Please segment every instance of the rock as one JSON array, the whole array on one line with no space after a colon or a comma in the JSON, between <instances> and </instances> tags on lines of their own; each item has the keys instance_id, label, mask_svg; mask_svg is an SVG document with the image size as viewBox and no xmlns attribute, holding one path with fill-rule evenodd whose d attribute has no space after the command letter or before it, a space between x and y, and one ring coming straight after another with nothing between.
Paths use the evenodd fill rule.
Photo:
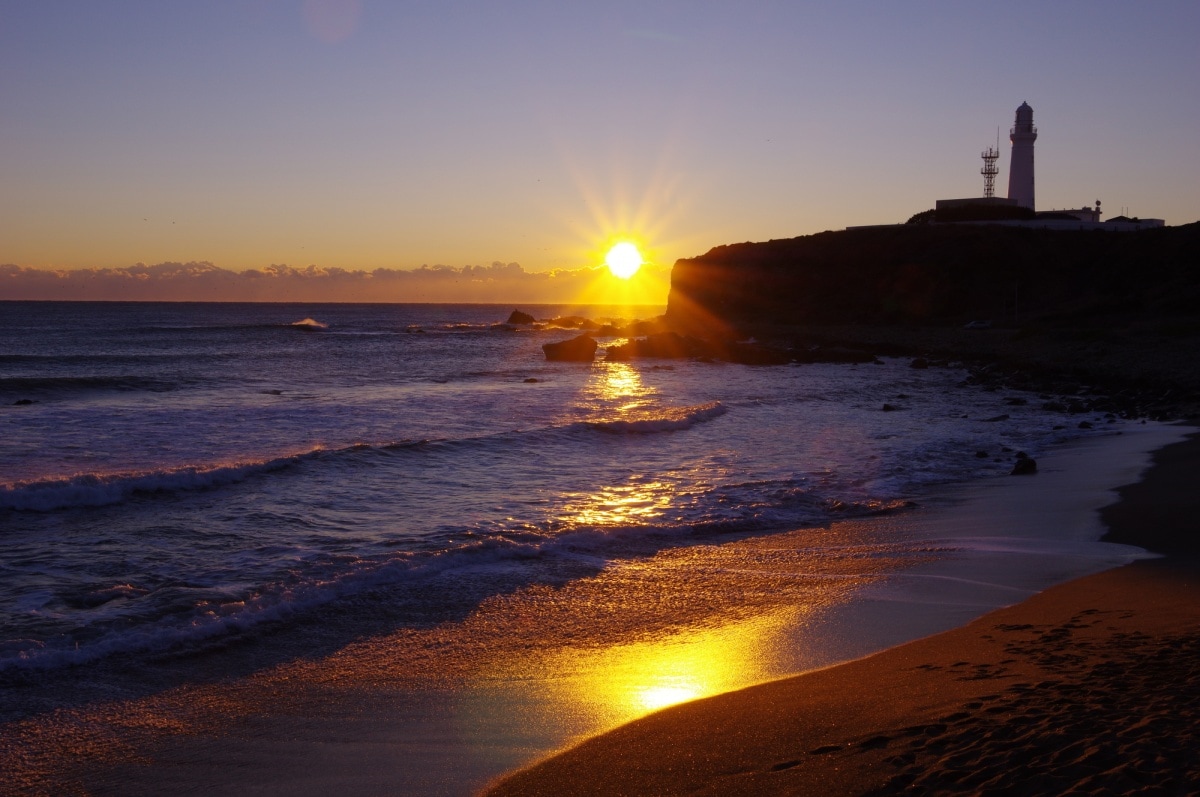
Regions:
<instances>
[{"instance_id":1,"label":"rock","mask_svg":"<svg viewBox=\"0 0 1200 797\"><path fill-rule=\"evenodd\" d=\"M1009 475L1029 475L1036 474L1037 470L1036 460L1027 456L1018 458Z\"/></svg>"},{"instance_id":2,"label":"rock","mask_svg":"<svg viewBox=\"0 0 1200 797\"><path fill-rule=\"evenodd\" d=\"M27 399L20 399L14 402L13 406L27 406L36 403L34 400L25 398Z\"/></svg>"},{"instance_id":3,"label":"rock","mask_svg":"<svg viewBox=\"0 0 1200 797\"><path fill-rule=\"evenodd\" d=\"M535 378L530 377L523 380L523 383L528 384L536 384L539 380Z\"/></svg>"},{"instance_id":4,"label":"rock","mask_svg":"<svg viewBox=\"0 0 1200 797\"><path fill-rule=\"evenodd\" d=\"M526 325L533 324L536 319L530 315L515 308L505 323L515 325Z\"/></svg>"},{"instance_id":5,"label":"rock","mask_svg":"<svg viewBox=\"0 0 1200 797\"><path fill-rule=\"evenodd\" d=\"M983 422L998 422L1008 420L1011 418L1008 414L1002 414L994 417L983 419Z\"/></svg>"},{"instance_id":6,"label":"rock","mask_svg":"<svg viewBox=\"0 0 1200 797\"><path fill-rule=\"evenodd\" d=\"M929 360L919 357L914 359L910 363L910 367L914 369L925 369L929 367Z\"/></svg>"},{"instance_id":7,"label":"rock","mask_svg":"<svg viewBox=\"0 0 1200 797\"><path fill-rule=\"evenodd\" d=\"M1088 421L1081 421L1078 425L1078 429L1093 429L1093 424Z\"/></svg>"},{"instance_id":8,"label":"rock","mask_svg":"<svg viewBox=\"0 0 1200 797\"><path fill-rule=\"evenodd\" d=\"M542 347L547 360L556 361L565 361L588 362L593 361L597 347L597 342L586 333L575 338L555 343L546 343Z\"/></svg>"},{"instance_id":9,"label":"rock","mask_svg":"<svg viewBox=\"0 0 1200 797\"><path fill-rule=\"evenodd\" d=\"M1024 398L1018 397L1009 397L1005 399L1005 404L1012 406L1023 406L1027 405L1028 401Z\"/></svg>"},{"instance_id":10,"label":"rock","mask_svg":"<svg viewBox=\"0 0 1200 797\"><path fill-rule=\"evenodd\" d=\"M724 358L733 363L751 365L779 365L791 363L793 358L789 351L753 342L737 342L729 344Z\"/></svg>"},{"instance_id":11,"label":"rock","mask_svg":"<svg viewBox=\"0 0 1200 797\"><path fill-rule=\"evenodd\" d=\"M661 358L684 358L714 356L712 348L702 340L672 332L664 332L649 335L645 338L631 340L622 345L608 347L606 355L607 359L621 361L642 357Z\"/></svg>"},{"instance_id":12,"label":"rock","mask_svg":"<svg viewBox=\"0 0 1200 797\"><path fill-rule=\"evenodd\" d=\"M982 450L977 450L974 455L978 458L984 459L989 456L987 452Z\"/></svg>"},{"instance_id":13,"label":"rock","mask_svg":"<svg viewBox=\"0 0 1200 797\"><path fill-rule=\"evenodd\" d=\"M884 403L882 407L882 412L891 412L900 410L902 407L888 403Z\"/></svg>"},{"instance_id":14,"label":"rock","mask_svg":"<svg viewBox=\"0 0 1200 797\"><path fill-rule=\"evenodd\" d=\"M820 363L825 364L861 364L877 362L877 357L872 353L864 350L835 347L815 347L799 351L794 353L792 359L799 363L812 364Z\"/></svg>"},{"instance_id":15,"label":"rock","mask_svg":"<svg viewBox=\"0 0 1200 797\"><path fill-rule=\"evenodd\" d=\"M587 330L594 330L600 326L597 322L581 316L560 316L553 319L549 322L550 326L572 329Z\"/></svg>"}]
</instances>

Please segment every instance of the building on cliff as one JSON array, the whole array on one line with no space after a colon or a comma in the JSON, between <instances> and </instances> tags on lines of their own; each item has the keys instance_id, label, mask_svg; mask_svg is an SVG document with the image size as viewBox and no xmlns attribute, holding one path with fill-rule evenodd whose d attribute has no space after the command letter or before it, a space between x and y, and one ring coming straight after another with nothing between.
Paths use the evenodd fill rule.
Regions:
<instances>
[{"instance_id":1,"label":"building on cliff","mask_svg":"<svg viewBox=\"0 0 1200 797\"><path fill-rule=\"evenodd\" d=\"M1014 124L1010 131L1011 145L1008 198L1020 206L1035 211L1034 143L1037 137L1037 130L1033 123L1033 109L1024 101L1016 110Z\"/></svg>"},{"instance_id":2,"label":"building on cliff","mask_svg":"<svg viewBox=\"0 0 1200 797\"><path fill-rule=\"evenodd\" d=\"M1036 211L1035 203L1034 143L1037 138L1037 129L1033 123L1033 109L1026 101L1016 109L1014 124L1010 131L1011 148L1007 198L994 197L994 181L998 171L994 165L999 154L991 146L983 153L984 167L981 171L985 178L984 197L937 200L931 220L936 223L981 223L1050 229L1095 229L1123 231L1165 226L1163 219L1130 219L1122 215L1106 222L1101 221L1101 202L1097 200L1094 206L1059 210Z\"/></svg>"}]
</instances>

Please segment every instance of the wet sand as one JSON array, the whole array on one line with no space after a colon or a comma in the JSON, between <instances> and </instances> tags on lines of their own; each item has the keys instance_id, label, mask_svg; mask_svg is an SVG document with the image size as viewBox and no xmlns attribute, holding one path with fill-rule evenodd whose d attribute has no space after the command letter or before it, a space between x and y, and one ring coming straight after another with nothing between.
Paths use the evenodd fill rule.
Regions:
<instances>
[{"instance_id":1,"label":"wet sand","mask_svg":"<svg viewBox=\"0 0 1200 797\"><path fill-rule=\"evenodd\" d=\"M580 739L590 742L512 781L503 793L807 793L865 793L897 777L913 780L939 771L982 771L994 752L941 764L942 759L1020 727L1048 737L1046 763L1062 772L1067 756L1088 759L1093 737L1064 719L1080 683L1091 689L1113 673L1145 674L1145 682L1105 687L1100 693L1135 694L1135 709L1118 708L1160 751L1191 742L1184 713L1146 714L1146 691L1162 682L1173 709L1184 705L1178 690L1190 675L1160 672L1196 655L1156 657L1171 634L1182 650L1193 643L1178 628L1197 629L1195 587L1190 568L1152 561L1074 582L960 630L797 678L732 690L859 656L962 624L991 608L1024 600L1046 584L1113 567L1139 553L1122 545L1096 546L1097 512L1112 494L1096 487L1136 480L1154 440L1178 439L1178 429L1143 429L1073 445L1043 460L1039 475L964 486L955 498L927 508L811 530L667 551L555 589L536 587L489 601L462 623L363 640L325 658L292 662L243 679L65 710L0 728L0 794L467 794L494 777ZM1179 542L1196 512L1188 485L1198 455L1192 443L1159 452L1174 480L1156 497L1163 470L1128 493L1126 543L1155 508L1182 522L1165 536ZM897 562L889 548L862 544L867 524L887 523L890 536L914 535L923 543ZM687 686L719 695L623 725ZM636 638L598 633L609 616L636 619ZM1007 760L1024 762L1041 743L1020 737ZM1089 720L1102 730L1124 726L1103 718ZM933 781L919 791L954 791ZM1026 771L1001 762L1003 773Z\"/></svg>"},{"instance_id":2,"label":"wet sand","mask_svg":"<svg viewBox=\"0 0 1200 797\"><path fill-rule=\"evenodd\" d=\"M1142 545L1165 555L1053 587L1015 606L992 612L965 626L849 663L667 709L607 733L497 783L490 795L651 794L791 794L795 795L938 794L1064 794L1197 793L1200 765L1193 751L1200 745L1200 500L1200 438L1194 436L1156 452L1155 464L1138 484L1121 489L1121 501L1102 513L1112 541Z\"/></svg>"}]
</instances>

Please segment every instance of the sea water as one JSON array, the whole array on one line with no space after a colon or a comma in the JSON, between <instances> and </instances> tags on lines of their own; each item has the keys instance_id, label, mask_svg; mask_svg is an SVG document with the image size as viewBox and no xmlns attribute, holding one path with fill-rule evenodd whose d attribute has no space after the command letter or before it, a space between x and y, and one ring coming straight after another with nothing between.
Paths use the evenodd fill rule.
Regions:
<instances>
[{"instance_id":1,"label":"sea water","mask_svg":"<svg viewBox=\"0 0 1200 797\"><path fill-rule=\"evenodd\" d=\"M319 657L371 636L452 626L496 598L543 585L557 588L654 557L814 529L804 567L820 571L821 531L837 521L906 511L952 485L1007 476L1017 451L1036 457L1067 441L1120 432L1118 419L1086 416L1093 426L1041 408L1051 397L976 386L960 364L916 370L902 357L857 365L748 366L691 360L606 361L602 349L624 339L604 337L595 363L548 363L541 345L575 336L573 315L603 320L653 316L660 308L522 307L547 324L508 326L509 305L343 305L0 302L0 686L4 721L91 700L234 676L300 657ZM927 542L876 524L854 550L887 552L872 564L931 557ZM727 605L742 600L735 579L713 583ZM644 612L613 613L605 622L637 626ZM846 550L829 539L829 558Z\"/></svg>"}]
</instances>

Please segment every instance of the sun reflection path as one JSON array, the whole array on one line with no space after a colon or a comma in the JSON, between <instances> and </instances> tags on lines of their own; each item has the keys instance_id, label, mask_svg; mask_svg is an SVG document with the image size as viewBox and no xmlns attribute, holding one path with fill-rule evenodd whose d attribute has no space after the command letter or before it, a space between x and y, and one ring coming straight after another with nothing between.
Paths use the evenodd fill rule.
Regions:
<instances>
[{"instance_id":1,"label":"sun reflection path","mask_svg":"<svg viewBox=\"0 0 1200 797\"><path fill-rule=\"evenodd\" d=\"M637 480L628 484L605 487L595 493L567 495L560 515L574 526L621 526L647 523L663 515L669 508L674 494L672 485L662 481ZM626 420L652 405L657 389L645 383L636 368L625 362L601 362L594 364L592 374L581 394L581 403L593 421Z\"/></svg>"},{"instance_id":2,"label":"sun reflection path","mask_svg":"<svg viewBox=\"0 0 1200 797\"><path fill-rule=\"evenodd\" d=\"M660 481L635 483L605 488L596 494L580 495L577 499L568 501L563 508L563 517L573 525L582 526L625 526L639 523L645 524L664 515L671 506L674 490L672 485Z\"/></svg>"},{"instance_id":3,"label":"sun reflection path","mask_svg":"<svg viewBox=\"0 0 1200 797\"><path fill-rule=\"evenodd\" d=\"M588 399L610 403L619 403L622 409L641 406L659 390L642 382L642 374L627 362L611 362L606 360L595 367L583 393Z\"/></svg>"},{"instance_id":4,"label":"sun reflection path","mask_svg":"<svg viewBox=\"0 0 1200 797\"><path fill-rule=\"evenodd\" d=\"M804 609L790 605L763 615L710 628L694 629L657 639L609 647L561 650L547 661L549 671L570 674L556 681L549 701L562 705L566 710L589 713L599 727L612 727L668 706L725 692L775 676L774 652L787 629L795 625Z\"/></svg>"},{"instance_id":5,"label":"sun reflection path","mask_svg":"<svg viewBox=\"0 0 1200 797\"><path fill-rule=\"evenodd\" d=\"M591 377L583 389L580 399L584 407L602 417L615 412L620 416L648 405L658 392L657 388L646 384L637 370L628 363L605 361L594 363Z\"/></svg>"}]
</instances>

